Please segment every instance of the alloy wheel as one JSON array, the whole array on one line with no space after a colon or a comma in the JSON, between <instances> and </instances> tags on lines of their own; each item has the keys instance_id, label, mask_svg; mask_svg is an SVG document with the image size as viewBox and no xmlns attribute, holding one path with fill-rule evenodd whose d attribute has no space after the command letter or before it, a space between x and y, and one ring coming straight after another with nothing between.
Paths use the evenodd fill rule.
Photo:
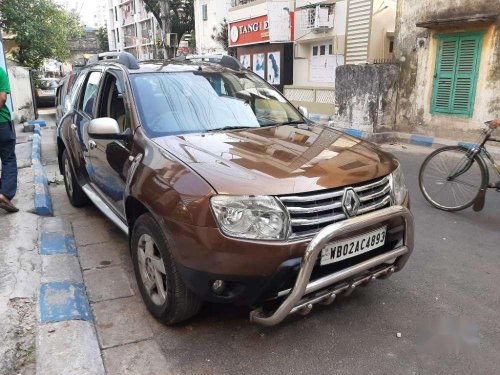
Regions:
<instances>
[{"instance_id":1,"label":"alloy wheel","mask_svg":"<svg viewBox=\"0 0 500 375\"><path fill-rule=\"evenodd\" d=\"M167 299L167 289L166 272L163 259L159 250L156 244L151 236L147 234L143 234L139 239L137 252L138 264L142 282L149 297L154 304L160 306L164 304Z\"/></svg>"},{"instance_id":2,"label":"alloy wheel","mask_svg":"<svg viewBox=\"0 0 500 375\"><path fill-rule=\"evenodd\" d=\"M70 166L69 163L68 158L65 159L64 167L65 181L67 190L69 195L72 196L73 194L73 184Z\"/></svg>"}]
</instances>

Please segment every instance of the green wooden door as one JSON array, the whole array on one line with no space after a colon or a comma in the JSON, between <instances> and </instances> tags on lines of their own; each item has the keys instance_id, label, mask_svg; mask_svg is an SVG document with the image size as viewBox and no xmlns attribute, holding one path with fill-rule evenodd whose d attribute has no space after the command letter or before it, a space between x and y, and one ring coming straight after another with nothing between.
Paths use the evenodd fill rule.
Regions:
<instances>
[{"instance_id":1,"label":"green wooden door","mask_svg":"<svg viewBox=\"0 0 500 375\"><path fill-rule=\"evenodd\" d=\"M462 33L460 34L451 34L437 35L438 40L438 49L434 79L433 93L431 107L431 113L453 114L471 117L473 113L477 79L480 61L481 48L483 33Z\"/></svg>"}]
</instances>

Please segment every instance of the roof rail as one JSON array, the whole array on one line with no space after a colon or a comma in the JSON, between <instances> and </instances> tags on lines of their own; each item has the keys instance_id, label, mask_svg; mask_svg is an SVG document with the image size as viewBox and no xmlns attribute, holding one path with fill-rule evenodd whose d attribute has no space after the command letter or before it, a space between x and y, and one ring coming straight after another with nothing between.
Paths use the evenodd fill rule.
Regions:
<instances>
[{"instance_id":1,"label":"roof rail","mask_svg":"<svg viewBox=\"0 0 500 375\"><path fill-rule=\"evenodd\" d=\"M97 63L101 61L111 62L115 62L125 66L129 69L139 69L139 65L137 60L133 54L126 52L106 52L104 53L96 54L91 57L88 61L87 65Z\"/></svg>"},{"instance_id":2,"label":"roof rail","mask_svg":"<svg viewBox=\"0 0 500 375\"><path fill-rule=\"evenodd\" d=\"M216 54L210 55L195 55L179 56L173 60L182 61L186 60L193 61L198 60L211 63L217 64L229 69L238 70L243 70L244 68L238 60L232 56L226 55L218 55Z\"/></svg>"}]
</instances>

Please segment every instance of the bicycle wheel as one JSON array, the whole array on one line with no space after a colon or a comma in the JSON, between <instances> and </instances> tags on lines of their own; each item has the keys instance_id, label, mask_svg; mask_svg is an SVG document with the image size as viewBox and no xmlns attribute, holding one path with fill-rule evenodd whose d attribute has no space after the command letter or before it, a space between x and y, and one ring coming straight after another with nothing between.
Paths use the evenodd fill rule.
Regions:
<instances>
[{"instance_id":1,"label":"bicycle wheel","mask_svg":"<svg viewBox=\"0 0 500 375\"><path fill-rule=\"evenodd\" d=\"M422 164L419 175L419 182L420 188L426 200L436 208L447 211L457 211L465 209L469 207L473 204L487 184L488 175L483 162L478 155L473 157L470 153L468 149L458 146L447 146L439 149L430 154Z\"/></svg>"}]
</instances>

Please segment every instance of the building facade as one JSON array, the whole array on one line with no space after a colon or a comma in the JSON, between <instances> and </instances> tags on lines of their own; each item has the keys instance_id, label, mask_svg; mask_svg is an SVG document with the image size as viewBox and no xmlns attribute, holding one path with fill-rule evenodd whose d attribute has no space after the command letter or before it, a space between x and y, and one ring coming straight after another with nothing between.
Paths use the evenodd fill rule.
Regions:
<instances>
[{"instance_id":1,"label":"building facade","mask_svg":"<svg viewBox=\"0 0 500 375\"><path fill-rule=\"evenodd\" d=\"M400 0L398 7L398 20L396 29L395 56L400 63L401 71L399 82L396 121L397 130L427 134L456 139L470 139L484 127L483 122L500 116L500 2L485 0L422 0L418 2L411 0Z\"/></svg>"},{"instance_id":2,"label":"building facade","mask_svg":"<svg viewBox=\"0 0 500 375\"><path fill-rule=\"evenodd\" d=\"M332 115L336 113L335 102L335 73L337 67L346 64L362 64L371 63L383 60L390 60L392 56L396 11L396 0L336 0L324 1L296 0L295 5L295 33L294 80L293 84L284 88L285 94L294 104L308 107L310 112L326 115Z\"/></svg>"},{"instance_id":3,"label":"building facade","mask_svg":"<svg viewBox=\"0 0 500 375\"><path fill-rule=\"evenodd\" d=\"M195 31L196 45L196 52L200 54L222 54L227 52L223 46L212 37L221 30L221 25L228 16L228 11L231 6L231 0L194 0Z\"/></svg>"},{"instance_id":4,"label":"building facade","mask_svg":"<svg viewBox=\"0 0 500 375\"><path fill-rule=\"evenodd\" d=\"M161 30L155 18L152 13L146 11L143 1L139 0L107 0L108 14L108 21L107 26L110 51L123 51L131 53L139 59L144 60L155 58L157 52L156 41L161 38Z\"/></svg>"}]
</instances>

